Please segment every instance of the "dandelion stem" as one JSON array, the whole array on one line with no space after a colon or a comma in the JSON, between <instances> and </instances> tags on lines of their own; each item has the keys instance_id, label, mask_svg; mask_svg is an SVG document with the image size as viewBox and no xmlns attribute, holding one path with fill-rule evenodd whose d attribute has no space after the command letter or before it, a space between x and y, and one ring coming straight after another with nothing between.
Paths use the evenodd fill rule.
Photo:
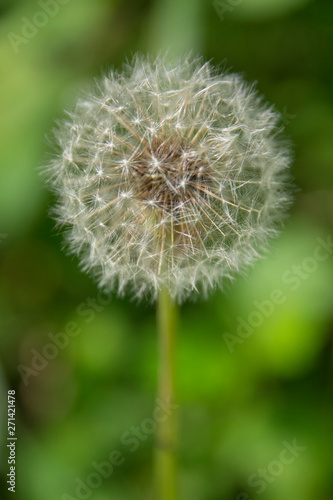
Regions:
<instances>
[{"instance_id":1,"label":"dandelion stem","mask_svg":"<svg viewBox=\"0 0 333 500\"><path fill-rule=\"evenodd\" d=\"M177 466L176 459L177 427L177 411L174 407L175 397L175 344L177 327L178 313L177 305L171 298L167 289L162 289L159 294L157 309L158 345L158 365L159 370L158 385L158 404L162 403L163 407L167 408L166 412L157 422L155 449L155 476L156 500L177 500L178 496L177 491Z\"/></svg>"}]
</instances>

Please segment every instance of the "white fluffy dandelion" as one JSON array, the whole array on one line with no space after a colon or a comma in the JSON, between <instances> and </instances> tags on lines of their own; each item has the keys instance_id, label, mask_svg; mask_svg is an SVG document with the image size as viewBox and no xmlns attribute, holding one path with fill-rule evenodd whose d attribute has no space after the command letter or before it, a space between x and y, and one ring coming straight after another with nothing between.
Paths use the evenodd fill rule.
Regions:
<instances>
[{"instance_id":1,"label":"white fluffy dandelion","mask_svg":"<svg viewBox=\"0 0 333 500\"><path fill-rule=\"evenodd\" d=\"M97 83L92 93L78 101L74 110L55 132L60 151L48 170L49 178L59 197L57 219L68 226L67 237L69 247L81 257L84 269L93 271L102 287L116 289L122 294L129 290L138 298L148 296L155 298L160 288L167 289L172 298L181 301L193 291L207 292L211 288L222 285L224 280L254 261L270 236L274 234L288 201L286 190L286 171L290 161L288 149L279 138L278 117L237 74L219 73L206 63L188 58L181 59L174 65L161 58L154 60L136 58L120 72L112 72Z\"/></svg>"}]
</instances>

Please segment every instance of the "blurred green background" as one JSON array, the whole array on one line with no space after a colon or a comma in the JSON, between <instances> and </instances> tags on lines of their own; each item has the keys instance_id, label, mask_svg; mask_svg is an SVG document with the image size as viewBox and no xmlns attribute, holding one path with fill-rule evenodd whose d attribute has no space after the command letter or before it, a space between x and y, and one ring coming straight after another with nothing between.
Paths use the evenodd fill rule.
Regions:
<instances>
[{"instance_id":1,"label":"blurred green background","mask_svg":"<svg viewBox=\"0 0 333 500\"><path fill-rule=\"evenodd\" d=\"M53 153L45 138L62 112L76 100L78 90L111 65L116 67L136 51L151 52L169 48L171 53L192 52L243 75L249 81L257 81L258 90L276 105L296 153L292 173L298 187L293 208L280 238L273 242L268 257L227 288L226 293L215 293L207 301L183 305L178 350L178 382L180 430L180 461L182 500L333 500L333 401L333 258L329 243L333 233L332 172L333 144L333 66L333 2L329 0L89 0L1 0L0 5L0 135L1 141L0 226L1 424L2 442L1 455L2 491L6 498L7 453L6 390L17 390L17 500L90 498L94 500L151 499L153 436L146 432L133 452L123 437L152 417L155 406L156 366L155 308L115 298L106 306L88 301L98 297L94 282L78 270L78 261L62 252L62 240L48 214L53 201L37 171ZM46 366L31 372L33 358L73 322L80 331L63 349L48 348ZM120 450L124 463L115 467L111 476L93 484L94 462L106 461L113 450ZM288 465L281 462L286 444L296 442L303 450L288 455ZM75 491L81 481L92 484L77 496ZM279 303L271 302L279 294Z\"/></svg>"}]
</instances>

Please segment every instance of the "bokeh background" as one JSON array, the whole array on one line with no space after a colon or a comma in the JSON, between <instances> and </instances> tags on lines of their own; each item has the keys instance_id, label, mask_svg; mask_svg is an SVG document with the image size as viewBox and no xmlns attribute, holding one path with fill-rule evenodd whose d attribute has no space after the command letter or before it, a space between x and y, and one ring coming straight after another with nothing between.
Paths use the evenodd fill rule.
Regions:
<instances>
[{"instance_id":1,"label":"bokeh background","mask_svg":"<svg viewBox=\"0 0 333 500\"><path fill-rule=\"evenodd\" d=\"M281 236L272 243L270 254L221 293L215 293L207 301L183 305L178 348L178 383L180 430L180 461L182 500L205 500L333 500L333 398L333 257L329 243L333 233L332 172L333 144L333 66L333 2L329 0L49 0L1 0L0 5L0 169L0 246L1 452L2 494L6 497L7 452L6 445L6 390L17 390L17 500L72 500L78 498L129 500L151 498L153 435L145 433L133 453L121 438L152 416L155 405L156 367L155 310L151 306L113 298L108 305L90 301L98 296L94 282L79 271L77 260L62 252L62 240L48 214L53 201L38 171L53 153L45 138L62 112L76 100L78 90L110 66L118 67L136 51L155 52L169 48L170 53L192 52L242 74L276 105L295 152L292 172L297 188L294 204ZM74 490L95 471L93 463L106 461L113 450L120 450L125 462L115 468L111 476L78 494ZM81 332L55 353L49 347L47 363L31 373L33 358L73 321ZM302 447L281 464L287 442ZM284 299L273 305L276 289Z\"/></svg>"}]
</instances>

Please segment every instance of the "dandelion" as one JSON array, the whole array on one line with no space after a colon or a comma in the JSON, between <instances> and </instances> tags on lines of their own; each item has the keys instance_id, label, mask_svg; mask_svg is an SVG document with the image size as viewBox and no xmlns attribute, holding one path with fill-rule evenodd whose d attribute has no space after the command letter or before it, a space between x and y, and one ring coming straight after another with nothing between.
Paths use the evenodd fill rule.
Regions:
<instances>
[{"instance_id":1,"label":"dandelion","mask_svg":"<svg viewBox=\"0 0 333 500\"><path fill-rule=\"evenodd\" d=\"M81 257L84 270L92 270L102 287L118 291L120 295L128 292L140 299L144 297L156 298L160 289L167 289L172 298L180 302L194 292L206 294L255 260L265 246L267 238L274 235L288 200L285 188L285 175L289 162L288 150L279 139L278 116L271 108L263 104L261 98L235 74L220 74L208 64L186 58L173 65L160 58L152 61L137 57L133 63L125 66L121 73L112 72L97 83L92 93L80 100L56 133L60 153L48 170L52 185L59 196L57 219L68 226L67 238L69 247Z\"/></svg>"},{"instance_id":2,"label":"dandelion","mask_svg":"<svg viewBox=\"0 0 333 500\"><path fill-rule=\"evenodd\" d=\"M56 132L59 154L46 170L50 183L58 195L57 218L59 223L66 225L68 247L80 256L83 268L97 276L100 286L123 295L128 292L138 299L158 299L158 322L160 353L159 398L174 402L174 369L175 305L191 295L208 293L254 262L266 247L267 239L275 235L289 201L287 175L290 159L288 148L280 136L279 117L238 74L221 73L199 59L183 58L173 64L162 57L154 59L137 57L120 72L111 72L95 84L94 89L79 101ZM171 415L165 422L159 422L156 443L156 469L158 500L174 500L177 496L175 453L175 416Z\"/></svg>"}]
</instances>

